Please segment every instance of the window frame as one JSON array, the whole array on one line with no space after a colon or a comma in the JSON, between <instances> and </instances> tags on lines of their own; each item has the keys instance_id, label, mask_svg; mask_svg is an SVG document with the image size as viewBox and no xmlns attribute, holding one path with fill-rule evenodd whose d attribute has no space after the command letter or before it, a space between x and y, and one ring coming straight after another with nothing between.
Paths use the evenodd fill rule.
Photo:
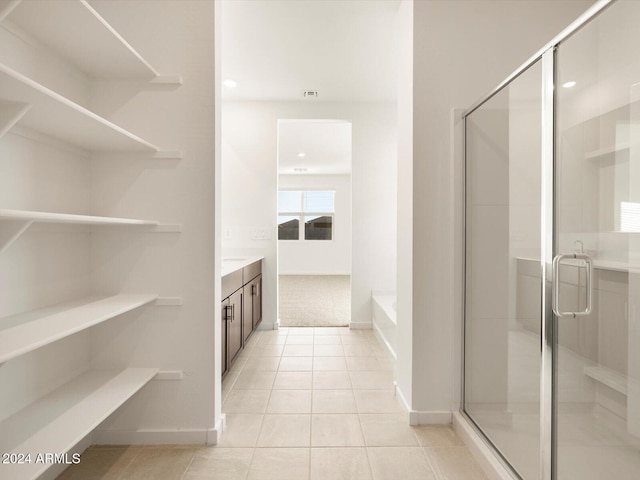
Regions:
<instances>
[{"instance_id":1,"label":"window frame","mask_svg":"<svg viewBox=\"0 0 640 480\"><path fill-rule=\"evenodd\" d=\"M287 191L300 192L300 211L280 211L278 205L278 217L284 216L289 217L294 217L298 218L298 239L282 239L278 238L278 241L289 242L321 242L323 243L335 241L335 200L337 192L335 188L309 188L292 187L288 188L278 188L278 194L282 191ZM333 192L334 207L333 212L304 212L304 196L306 192ZM305 218L310 216L327 217L331 217L331 239L305 239Z\"/></svg>"}]
</instances>

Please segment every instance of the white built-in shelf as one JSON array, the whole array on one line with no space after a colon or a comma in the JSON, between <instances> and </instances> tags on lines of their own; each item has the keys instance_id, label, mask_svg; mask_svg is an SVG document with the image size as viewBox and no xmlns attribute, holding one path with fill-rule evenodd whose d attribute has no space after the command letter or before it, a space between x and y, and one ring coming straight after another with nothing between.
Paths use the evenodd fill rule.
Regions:
<instances>
[{"instance_id":1,"label":"white built-in shelf","mask_svg":"<svg viewBox=\"0 0 640 480\"><path fill-rule=\"evenodd\" d=\"M599 366L591 366L587 367L584 367L584 374L589 377L626 396L628 392L628 380L626 376L605 367Z\"/></svg>"},{"instance_id":2,"label":"white built-in shelf","mask_svg":"<svg viewBox=\"0 0 640 480\"><path fill-rule=\"evenodd\" d=\"M50 463L36 463L36 453L61 453L69 451L119 407L129 399L154 377L158 370L150 368L130 368L120 371L102 371L90 370L26 407L22 410L0 422L0 452L31 453L31 464L8 464L0 465L0 474L3 479L19 480L26 479L32 480L43 474L51 465Z\"/></svg>"},{"instance_id":3,"label":"white built-in shelf","mask_svg":"<svg viewBox=\"0 0 640 480\"><path fill-rule=\"evenodd\" d=\"M17 0L5 3L4 14L0 4L0 20L4 17L88 75L97 78L132 79L153 80L180 84L179 76L161 76L86 0L49 0L45 1Z\"/></svg>"},{"instance_id":4,"label":"white built-in shelf","mask_svg":"<svg viewBox=\"0 0 640 480\"><path fill-rule=\"evenodd\" d=\"M160 151L158 147L118 126L29 78L0 63L0 102L1 118L12 118L21 105L24 111L17 120L17 124L24 126L85 150L101 152L138 152L154 154ZM33 2L40 6L42 2ZM0 125L0 130L7 129ZM12 105L10 111L7 105Z\"/></svg>"},{"instance_id":5,"label":"white built-in shelf","mask_svg":"<svg viewBox=\"0 0 640 480\"><path fill-rule=\"evenodd\" d=\"M150 232L159 233L181 233L181 224L162 224L154 220L145 220L125 218L95 216L32 211L0 209L0 253L14 243L33 223L97 226L120 227L141 227Z\"/></svg>"},{"instance_id":6,"label":"white built-in shelf","mask_svg":"<svg viewBox=\"0 0 640 480\"><path fill-rule=\"evenodd\" d=\"M121 294L104 298L90 298L72 302L68 302L50 307L7 317L0 319L0 364L110 319L155 301L159 296L155 294Z\"/></svg>"},{"instance_id":7,"label":"white built-in shelf","mask_svg":"<svg viewBox=\"0 0 640 480\"><path fill-rule=\"evenodd\" d=\"M4 209L0 209L0 221L5 220L15 220L42 223L72 224L85 225L136 226L157 226L160 222L153 220L144 220L125 218L107 217L46 212Z\"/></svg>"},{"instance_id":8,"label":"white built-in shelf","mask_svg":"<svg viewBox=\"0 0 640 480\"><path fill-rule=\"evenodd\" d=\"M586 152L584 158L588 160L604 160L608 158L612 158L613 155L619 152L628 152L630 147L629 143L623 143L611 146L592 151Z\"/></svg>"}]
</instances>

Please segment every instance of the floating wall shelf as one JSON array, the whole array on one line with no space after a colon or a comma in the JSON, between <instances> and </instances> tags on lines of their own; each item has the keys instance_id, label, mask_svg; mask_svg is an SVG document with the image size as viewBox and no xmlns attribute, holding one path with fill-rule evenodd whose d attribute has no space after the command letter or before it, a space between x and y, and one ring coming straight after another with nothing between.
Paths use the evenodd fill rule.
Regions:
<instances>
[{"instance_id":1,"label":"floating wall shelf","mask_svg":"<svg viewBox=\"0 0 640 480\"><path fill-rule=\"evenodd\" d=\"M626 376L602 366L591 366L589 367L584 367L584 374L589 377L624 395L628 395L628 379Z\"/></svg>"},{"instance_id":2,"label":"floating wall shelf","mask_svg":"<svg viewBox=\"0 0 640 480\"><path fill-rule=\"evenodd\" d=\"M8 20L22 29L82 71L95 78L132 79L152 80L156 83L182 83L179 76L166 76L160 75L86 0L62 0L30 1L18 0L8 2L4 8L4 17ZM3 15L0 11L0 21Z\"/></svg>"},{"instance_id":3,"label":"floating wall shelf","mask_svg":"<svg viewBox=\"0 0 640 480\"><path fill-rule=\"evenodd\" d=\"M114 124L83 107L4 65L0 64L0 119L5 118L9 120L15 115L16 104L21 104L24 109L30 106L17 121L19 124L89 151L114 152L118 151L155 153L159 151L158 147ZM0 130L7 130L7 128L0 125Z\"/></svg>"},{"instance_id":4,"label":"floating wall shelf","mask_svg":"<svg viewBox=\"0 0 640 480\"><path fill-rule=\"evenodd\" d=\"M51 307L3 318L1 323L3 328L0 332L0 364L19 356L115 317L150 303L158 299L158 295L153 294L126 295L122 294L98 299L90 298L72 302L68 302Z\"/></svg>"},{"instance_id":5,"label":"floating wall shelf","mask_svg":"<svg viewBox=\"0 0 640 480\"><path fill-rule=\"evenodd\" d=\"M0 451L20 453L32 452L31 464L10 464L2 465L2 478L17 480L27 479L31 480L40 476L50 467L52 463L36 463L35 455L39 452L63 453L69 451L96 427L138 391L155 376L158 370L151 368L130 368L120 371L98 371L90 370L26 407L22 410L0 422Z\"/></svg>"},{"instance_id":6,"label":"floating wall shelf","mask_svg":"<svg viewBox=\"0 0 640 480\"><path fill-rule=\"evenodd\" d=\"M181 224L163 224L154 220L144 220L124 218L94 216L58 213L17 210L0 209L0 252L7 248L34 223L98 226L125 227L146 227L150 232L163 233L181 233Z\"/></svg>"}]
</instances>

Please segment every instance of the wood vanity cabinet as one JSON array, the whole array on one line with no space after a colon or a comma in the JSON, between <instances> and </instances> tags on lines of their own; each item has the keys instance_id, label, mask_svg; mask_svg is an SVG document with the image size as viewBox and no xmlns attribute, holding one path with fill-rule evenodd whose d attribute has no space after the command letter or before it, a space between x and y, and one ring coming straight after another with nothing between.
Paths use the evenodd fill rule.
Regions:
<instances>
[{"instance_id":1,"label":"wood vanity cabinet","mask_svg":"<svg viewBox=\"0 0 640 480\"><path fill-rule=\"evenodd\" d=\"M221 366L223 375L227 372L251 335L262 319L262 288L261 259L242 268L227 274L222 279L222 324L221 328L222 340Z\"/></svg>"}]
</instances>

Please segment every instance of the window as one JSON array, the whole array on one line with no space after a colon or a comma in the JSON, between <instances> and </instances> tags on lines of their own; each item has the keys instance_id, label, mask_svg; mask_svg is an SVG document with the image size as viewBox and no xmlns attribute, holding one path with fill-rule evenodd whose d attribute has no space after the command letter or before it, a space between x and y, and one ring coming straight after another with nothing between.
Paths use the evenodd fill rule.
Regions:
<instances>
[{"instance_id":1,"label":"window","mask_svg":"<svg viewBox=\"0 0 640 480\"><path fill-rule=\"evenodd\" d=\"M278 240L332 240L335 208L335 191L308 191L280 190L278 194Z\"/></svg>"}]
</instances>

